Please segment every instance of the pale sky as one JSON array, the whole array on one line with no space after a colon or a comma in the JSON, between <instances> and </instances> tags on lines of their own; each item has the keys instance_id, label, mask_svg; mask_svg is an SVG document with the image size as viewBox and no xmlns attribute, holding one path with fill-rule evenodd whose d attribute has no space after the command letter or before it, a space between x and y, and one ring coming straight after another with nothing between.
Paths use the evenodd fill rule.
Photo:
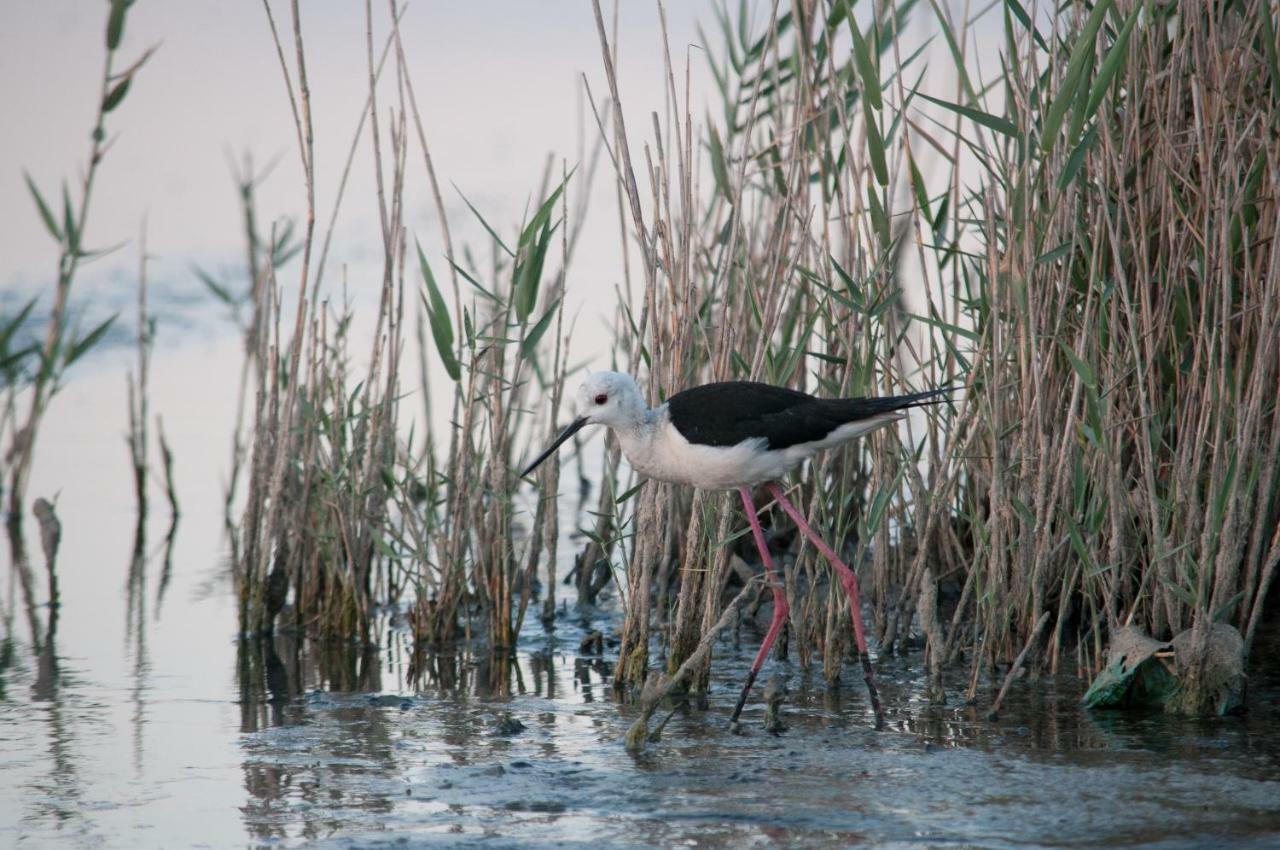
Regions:
<instances>
[{"instance_id":1,"label":"pale sky","mask_svg":"<svg viewBox=\"0 0 1280 850\"><path fill-rule=\"evenodd\" d=\"M188 271L192 261L238 271L243 250L237 199L227 159L250 151L259 165L279 156L279 166L258 195L264 231L273 217L302 211L303 193L291 114L263 8L256 0L139 1L130 10L119 61L130 62L152 44L160 46L107 124L116 141L99 172L86 240L91 247L135 240L146 216L153 285L177 298L202 298L203 288ZM606 89L591 7L588 2L437 2L415 0L401 24L407 56L455 235L481 241L453 182L497 225L513 227L538 184L548 152L576 161L582 72L599 98ZM53 203L63 177L78 179L85 161L103 57L106 4L74 0L6 0L0 13L0 105L6 117L0 152L0 293L32 292L49 284L57 249L41 224L21 176L26 169ZM338 175L367 91L364 4L314 1L302 4L316 134L319 219L327 223ZM649 111L663 109L660 31L655 4L625 3L621 29L620 85L634 143L649 128ZM617 228L606 158L597 177L597 206L569 287L587 317L607 311L620 273ZM357 265L380 245L367 134L354 168L329 265L335 273L343 261ZM132 244L85 269L77 297L129 304L138 249ZM435 217L416 144L411 152L406 223L432 256L443 255L433 224ZM710 17L707 4L676 2L668 10L673 57L682 64L686 46L697 41L696 16ZM695 102L704 103L704 59L694 50ZM375 52L386 31L386 3L375 5ZM273 3L279 25L288 27L288 4Z\"/></svg>"}]
</instances>

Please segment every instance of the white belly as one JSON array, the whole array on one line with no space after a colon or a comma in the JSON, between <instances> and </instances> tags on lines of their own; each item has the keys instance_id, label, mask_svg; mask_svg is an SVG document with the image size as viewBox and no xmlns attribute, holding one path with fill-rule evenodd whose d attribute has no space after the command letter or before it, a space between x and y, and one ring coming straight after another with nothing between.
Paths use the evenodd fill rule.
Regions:
<instances>
[{"instance_id":1,"label":"white belly","mask_svg":"<svg viewBox=\"0 0 1280 850\"><path fill-rule=\"evenodd\" d=\"M764 450L765 441L761 439L747 441L732 447L716 447L691 444L673 428L665 428L662 436L643 448L638 446L636 451L628 451L624 441L623 448L632 466L642 475L659 480L687 484L706 490L731 489L779 477L803 457L788 464L782 452Z\"/></svg>"}]
</instances>

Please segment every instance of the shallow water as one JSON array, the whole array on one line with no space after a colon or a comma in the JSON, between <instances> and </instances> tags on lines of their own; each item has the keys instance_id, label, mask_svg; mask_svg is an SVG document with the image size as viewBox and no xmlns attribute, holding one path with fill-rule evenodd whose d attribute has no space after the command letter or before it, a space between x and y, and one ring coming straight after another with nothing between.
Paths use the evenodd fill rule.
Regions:
<instances>
[{"instance_id":1,"label":"shallow water","mask_svg":"<svg viewBox=\"0 0 1280 850\"><path fill-rule=\"evenodd\" d=\"M1221 846L1270 847L1280 843L1280 714L1275 680L1256 675L1248 716L1199 722L1080 711L1080 684L1071 677L1019 682L999 720L987 722L974 707L930 707L924 703L913 657L879 665L889 727L875 732L862 687L834 691L784 662L773 667L788 684L782 735L763 732L759 696L748 704L744 735L728 731L727 714L756 637L750 628L718 647L717 681L708 710L677 709L659 741L635 757L621 746L632 710L614 701L607 659L576 654L586 630L615 624L608 611L586 619L564 616L552 633L531 624L514 663L469 656L432 659L418 689L406 684L414 660L403 629L384 628L381 647L305 643L287 635L241 642L190 632L189 641L220 643L217 665L158 671L150 661L145 617L122 649L134 662L112 672L85 664L74 646L60 645L58 684L38 689L38 668L25 645L16 644L0 707L0 843L15 846L165 847L638 846L964 847ZM167 607L162 621L214 599Z\"/></svg>"}]
</instances>

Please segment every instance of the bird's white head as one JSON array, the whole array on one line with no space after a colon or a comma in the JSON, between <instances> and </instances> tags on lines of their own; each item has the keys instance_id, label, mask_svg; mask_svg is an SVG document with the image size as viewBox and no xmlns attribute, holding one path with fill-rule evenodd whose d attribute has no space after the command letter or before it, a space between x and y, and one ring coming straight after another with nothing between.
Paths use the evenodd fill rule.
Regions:
<instances>
[{"instance_id":1,"label":"bird's white head","mask_svg":"<svg viewBox=\"0 0 1280 850\"><path fill-rule=\"evenodd\" d=\"M615 428L636 424L642 419L646 410L644 399L636 382L630 375L609 371L590 373L578 388L575 400L578 417L586 420L584 425L601 424Z\"/></svg>"},{"instance_id":2,"label":"bird's white head","mask_svg":"<svg viewBox=\"0 0 1280 850\"><path fill-rule=\"evenodd\" d=\"M631 376L619 372L603 371L589 374L578 389L575 397L576 419L564 429L548 448L521 473L521 477L526 476L544 461L575 433L586 426L598 424L613 428L624 428L640 424L644 419L647 407L637 384Z\"/></svg>"}]
</instances>

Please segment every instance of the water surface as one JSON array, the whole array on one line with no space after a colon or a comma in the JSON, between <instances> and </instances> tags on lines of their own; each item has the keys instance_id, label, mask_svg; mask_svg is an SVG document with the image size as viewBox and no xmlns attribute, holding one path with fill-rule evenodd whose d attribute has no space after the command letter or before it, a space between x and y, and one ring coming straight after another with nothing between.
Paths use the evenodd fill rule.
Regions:
<instances>
[{"instance_id":1,"label":"water surface","mask_svg":"<svg viewBox=\"0 0 1280 850\"><path fill-rule=\"evenodd\" d=\"M611 658L578 655L580 640L591 629L613 630L618 620L609 606L582 618L567 610L552 632L529 624L514 661L482 653L416 659L406 631L383 620L377 646L299 640L296 636L238 640L217 577L177 571L160 616L136 611L124 645L87 647L59 641L57 684L38 686L39 668L23 641L15 643L0 705L0 842L17 846L168 847L637 846L760 847L912 847L1275 846L1280 840L1277 681L1256 674L1248 716L1204 721L1084 712L1077 707L1082 685L1069 676L1018 683L998 721L986 721L977 707L925 705L917 658L891 659L879 665L889 728L874 732L862 687L831 690L816 676L782 662L771 668L787 680L786 729L777 736L763 731L759 699L748 703L744 734L730 733L727 715L759 634L748 625L718 647L717 676L709 708L677 707L660 740L634 756L621 743L634 711L616 701L610 684ZM173 666L182 653L155 646L160 634L190 650L190 663ZM106 595L99 603L120 613L135 594ZM220 628L194 627L210 607L219 613ZM91 660L115 656L116 667Z\"/></svg>"}]
</instances>

